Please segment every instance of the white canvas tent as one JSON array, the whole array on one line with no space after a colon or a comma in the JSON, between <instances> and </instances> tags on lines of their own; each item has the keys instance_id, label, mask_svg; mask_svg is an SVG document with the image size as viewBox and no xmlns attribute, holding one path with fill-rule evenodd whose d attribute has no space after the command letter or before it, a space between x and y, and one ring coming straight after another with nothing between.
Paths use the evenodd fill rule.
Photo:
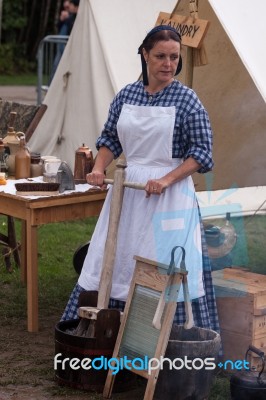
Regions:
<instances>
[{"instance_id":1,"label":"white canvas tent","mask_svg":"<svg viewBox=\"0 0 266 400\"><path fill-rule=\"evenodd\" d=\"M265 101L266 101L266 76L265 72L266 68L266 58L264 55L264 50L266 47L266 36L263 27L263 18L266 12L266 2L262 0L252 0L252 12L250 9L249 2L241 0L235 0L231 2L225 2L217 0L209 0L209 1L213 8L221 23L237 51L240 57Z\"/></svg>"},{"instance_id":2,"label":"white canvas tent","mask_svg":"<svg viewBox=\"0 0 266 400\"><path fill-rule=\"evenodd\" d=\"M67 161L73 169L75 150L83 143L89 145L95 154L94 142L100 133L107 116L109 105L115 93L125 85L138 79L141 71L137 49L146 33L156 22L159 12L172 12L177 2L170 0L81 0L78 15L71 35L54 79L44 100L48 108L29 143L32 150L47 154L54 154ZM252 5L252 19L248 0L230 2L214 0L199 0L199 18L210 20L210 27L204 40L208 61L208 65L194 68L193 86L209 113L214 133L214 150L215 168L211 177L207 177L208 183L212 178L212 185L208 189L227 189L233 186L241 187L260 186L265 184L266 159L264 146L266 131L265 76L260 72L265 69L265 60L262 56L265 43L263 18L266 4L263 0L256 0ZM194 178L198 191L206 190L206 177L196 173ZM181 0L178 4L178 13L188 15L189 9L189 0ZM254 45L253 32L256 32L256 45Z\"/></svg>"},{"instance_id":3,"label":"white canvas tent","mask_svg":"<svg viewBox=\"0 0 266 400\"><path fill-rule=\"evenodd\" d=\"M40 152L44 155L56 155L67 162L73 169L75 150L84 143L90 146L95 154L96 152L94 144L101 131L107 116L110 103L115 94L126 84L137 80L141 72L141 64L137 50L148 30L153 27L160 11L171 12L176 4L174 0L81 0L76 20L69 40L64 52L55 76L44 100L48 108L29 143L30 148Z\"/></svg>"}]
</instances>

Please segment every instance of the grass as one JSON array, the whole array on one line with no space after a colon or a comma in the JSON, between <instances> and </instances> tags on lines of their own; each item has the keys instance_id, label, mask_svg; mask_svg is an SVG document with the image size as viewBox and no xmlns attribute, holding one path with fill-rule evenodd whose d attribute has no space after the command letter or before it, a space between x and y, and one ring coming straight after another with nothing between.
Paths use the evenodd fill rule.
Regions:
<instances>
[{"instance_id":1,"label":"grass","mask_svg":"<svg viewBox=\"0 0 266 400\"><path fill-rule=\"evenodd\" d=\"M36 86L37 84L37 70L36 73L32 73L20 75L0 75L0 86Z\"/></svg>"},{"instance_id":2,"label":"grass","mask_svg":"<svg viewBox=\"0 0 266 400\"><path fill-rule=\"evenodd\" d=\"M40 310L46 315L56 312L62 312L71 291L77 280L77 274L74 269L72 259L75 251L81 244L86 243L89 239L93 231L96 222L96 218L89 218L79 222L57 223L38 227L38 252L39 274L39 286ZM22 314L26 316L25 303L26 305L26 297L25 289L20 283L20 270L14 267L11 274L6 273L3 257L0 258L0 280L1 282L0 291L2 286L9 286L12 293L12 296L6 304L1 304L1 308L0 315L6 319L11 315L15 317ZM1 233L6 234L7 232L5 217L1 217L0 220ZM20 241L20 222L16 221L17 240ZM10 308L10 302L16 306Z\"/></svg>"},{"instance_id":3,"label":"grass","mask_svg":"<svg viewBox=\"0 0 266 400\"><path fill-rule=\"evenodd\" d=\"M72 259L75 251L80 245L88 241L93 231L97 218L90 218L82 221L53 224L38 227L39 294L39 310L44 322L53 316L59 319L65 306L73 287L77 280L77 274L73 267ZM3 258L0 253L0 314L2 333L0 340L3 344L4 351L15 351L17 339L16 332L7 339L5 335L5 328L14 327L26 323L26 291L20 280L20 271L14 266L12 274L6 271ZM266 228L266 216L256 216L242 219L231 219L237 233L237 244L234 249L232 259L233 265L242 265L254 272L266 274L265 262L266 250L264 235ZM47 355L41 356L36 361L36 355L29 346L33 346L37 349L44 344L38 336L31 337L26 331L24 337L20 332L19 345L25 347L25 353L15 352L18 367L6 374L1 371L9 368L5 363L5 359L1 356L0 377L0 385L17 384L25 384L38 386L42 380L49 381L53 380L53 370L51 364L51 356ZM226 400L230 399L229 382L229 375L219 370L214 382L209 400ZM71 397L72 393L78 393L68 388L64 388L54 385L50 390L53 396ZM6 233L6 219L3 215L0 219L0 233ZM16 220L17 237L20 241L20 222ZM219 220L211 222L217 225L222 225L224 221ZM99 399L94 394L87 399ZM53 341L53 332L50 332L50 340Z\"/></svg>"}]
</instances>

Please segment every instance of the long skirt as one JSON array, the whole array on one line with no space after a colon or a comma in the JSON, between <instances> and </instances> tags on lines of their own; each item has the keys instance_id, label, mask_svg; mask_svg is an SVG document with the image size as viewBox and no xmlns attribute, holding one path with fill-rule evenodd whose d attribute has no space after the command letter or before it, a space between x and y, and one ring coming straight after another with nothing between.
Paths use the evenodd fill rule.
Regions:
<instances>
[{"instance_id":1,"label":"long skirt","mask_svg":"<svg viewBox=\"0 0 266 400\"><path fill-rule=\"evenodd\" d=\"M203 282L205 291L205 295L201 297L192 300L192 309L195 326L213 330L219 333L219 323L214 290L212 282L211 268L203 226L201 223L202 245L203 273ZM80 293L86 290L77 283L74 288L71 294L68 302L61 319L63 321L65 320L78 319L78 302ZM184 302L177 302L175 317L173 322L180 325L184 324L186 317ZM123 311L126 302L110 298L109 308L114 308Z\"/></svg>"}]
</instances>

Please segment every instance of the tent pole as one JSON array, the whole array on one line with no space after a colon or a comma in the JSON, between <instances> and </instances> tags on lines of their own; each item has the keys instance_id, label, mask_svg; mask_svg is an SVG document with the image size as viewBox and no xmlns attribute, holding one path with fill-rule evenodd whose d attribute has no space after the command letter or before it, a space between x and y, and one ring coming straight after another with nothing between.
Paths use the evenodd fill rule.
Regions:
<instances>
[{"instance_id":1,"label":"tent pole","mask_svg":"<svg viewBox=\"0 0 266 400\"><path fill-rule=\"evenodd\" d=\"M187 47L186 56L186 68L185 81L185 85L191 88L193 87L193 73L194 67L193 58L193 48L191 47Z\"/></svg>"},{"instance_id":2,"label":"tent pole","mask_svg":"<svg viewBox=\"0 0 266 400\"><path fill-rule=\"evenodd\" d=\"M179 9L181 11L183 11L184 7L184 5L182 8L182 0L177 0L177 2L170 16L170 20L172 18L174 14L178 14Z\"/></svg>"},{"instance_id":3,"label":"tent pole","mask_svg":"<svg viewBox=\"0 0 266 400\"><path fill-rule=\"evenodd\" d=\"M186 51L186 66L185 81L185 85L191 88L192 88L193 82L193 68L194 64L193 59L193 50L192 48L187 46ZM174 14L178 14L179 9L181 11L185 10L184 9L184 5L182 8L182 0L178 0L170 16L170 20L172 18ZM190 9L190 14L191 12L191 5L189 5Z\"/></svg>"}]
</instances>

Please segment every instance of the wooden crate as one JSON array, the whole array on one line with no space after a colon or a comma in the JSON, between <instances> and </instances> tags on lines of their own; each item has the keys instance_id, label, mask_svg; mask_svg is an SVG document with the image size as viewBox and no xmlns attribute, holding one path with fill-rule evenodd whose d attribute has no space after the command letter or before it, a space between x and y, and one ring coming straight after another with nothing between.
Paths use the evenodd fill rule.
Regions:
<instances>
[{"instance_id":1,"label":"wooden crate","mask_svg":"<svg viewBox=\"0 0 266 400\"><path fill-rule=\"evenodd\" d=\"M225 269L213 272L213 281L215 288L218 312L221 331L221 337L223 346L224 360L243 360L249 345L253 345L266 353L266 276L249 272L245 270L237 268L225 268ZM259 368L261 364L261 359L253 353L249 352L248 360L253 367Z\"/></svg>"}]
</instances>

